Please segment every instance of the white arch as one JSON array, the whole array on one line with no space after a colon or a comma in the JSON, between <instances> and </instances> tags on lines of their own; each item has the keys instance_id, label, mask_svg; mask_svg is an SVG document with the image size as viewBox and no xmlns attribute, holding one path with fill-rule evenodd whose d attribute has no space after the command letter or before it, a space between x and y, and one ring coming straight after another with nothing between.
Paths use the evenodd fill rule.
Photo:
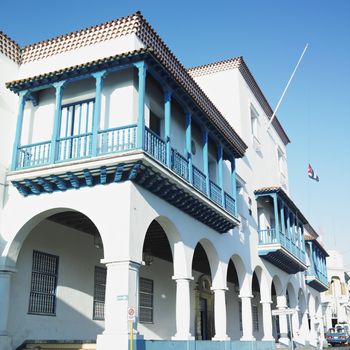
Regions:
<instances>
[{"instance_id":1,"label":"white arch","mask_svg":"<svg viewBox=\"0 0 350 350\"><path fill-rule=\"evenodd\" d=\"M297 296L295 289L292 283L290 282L289 282L286 289L288 292L290 307L294 308L296 307L298 303Z\"/></svg>"},{"instance_id":2,"label":"white arch","mask_svg":"<svg viewBox=\"0 0 350 350\"><path fill-rule=\"evenodd\" d=\"M261 300L263 302L267 302L271 301L271 296L270 285L268 281L266 273L264 271L261 266L257 265L253 271L255 272L259 283Z\"/></svg>"},{"instance_id":3,"label":"white arch","mask_svg":"<svg viewBox=\"0 0 350 350\"><path fill-rule=\"evenodd\" d=\"M226 288L226 278L222 278L224 277L223 271L225 268L221 262L220 262L218 253L212 242L205 238L201 238L197 243L194 249L193 249L191 261L191 265L192 267L195 250L198 244L201 244L207 256L209 263L211 273L212 283L212 288Z\"/></svg>"},{"instance_id":4,"label":"white arch","mask_svg":"<svg viewBox=\"0 0 350 350\"><path fill-rule=\"evenodd\" d=\"M101 235L100 231L93 218L88 215L80 210L75 209L71 207L56 207L37 213L30 218L26 217L26 213L22 216L23 220L16 220L14 227L14 231L10 240L8 241L2 254L2 266L10 268L15 268L20 251L25 240L35 227L41 222L51 216L55 214L69 211L70 212L78 212L84 215L90 219L97 229L100 234L103 245L105 248L105 237Z\"/></svg>"}]
</instances>

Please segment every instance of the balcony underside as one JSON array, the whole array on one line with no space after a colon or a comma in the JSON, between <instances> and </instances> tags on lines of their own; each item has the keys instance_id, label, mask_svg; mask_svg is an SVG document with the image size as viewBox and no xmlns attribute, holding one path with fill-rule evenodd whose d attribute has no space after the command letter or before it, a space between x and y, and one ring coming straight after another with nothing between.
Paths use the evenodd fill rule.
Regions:
<instances>
[{"instance_id":1,"label":"balcony underside","mask_svg":"<svg viewBox=\"0 0 350 350\"><path fill-rule=\"evenodd\" d=\"M308 285L314 289L320 292L324 292L324 291L328 290L328 286L323 283L315 276L306 276L306 281L307 285Z\"/></svg>"},{"instance_id":2,"label":"balcony underside","mask_svg":"<svg viewBox=\"0 0 350 350\"><path fill-rule=\"evenodd\" d=\"M268 261L282 270L290 274L294 274L306 270L307 266L302 262L290 253L284 248L277 244L278 245L264 246L259 246L258 251L260 257Z\"/></svg>"},{"instance_id":3,"label":"balcony underside","mask_svg":"<svg viewBox=\"0 0 350 350\"><path fill-rule=\"evenodd\" d=\"M22 179L15 176L11 182L23 196L37 195L59 191L104 185L126 181L132 181L146 189L174 206L220 233L224 233L236 226L239 222L232 214L228 212L204 195L198 190L192 186L184 183L182 179L178 179L178 175L162 166L146 155L141 152L131 160L125 157L125 162L119 158L114 162L101 166L93 166L88 169L77 169L66 171L57 175L46 175L36 176L32 174L30 179L24 178L25 174L21 175ZM52 169L47 171L52 173Z\"/></svg>"}]
</instances>

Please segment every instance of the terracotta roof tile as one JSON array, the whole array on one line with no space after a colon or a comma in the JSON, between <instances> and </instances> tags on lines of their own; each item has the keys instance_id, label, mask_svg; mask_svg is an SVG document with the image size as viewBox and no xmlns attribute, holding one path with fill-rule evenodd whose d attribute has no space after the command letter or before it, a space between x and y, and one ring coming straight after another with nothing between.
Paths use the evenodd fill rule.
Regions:
<instances>
[{"instance_id":1,"label":"terracotta roof tile","mask_svg":"<svg viewBox=\"0 0 350 350\"><path fill-rule=\"evenodd\" d=\"M20 60L21 50L20 46L13 40L7 36L7 35L0 31L0 53L4 54L6 56L13 61L17 63L19 63Z\"/></svg>"}]
</instances>

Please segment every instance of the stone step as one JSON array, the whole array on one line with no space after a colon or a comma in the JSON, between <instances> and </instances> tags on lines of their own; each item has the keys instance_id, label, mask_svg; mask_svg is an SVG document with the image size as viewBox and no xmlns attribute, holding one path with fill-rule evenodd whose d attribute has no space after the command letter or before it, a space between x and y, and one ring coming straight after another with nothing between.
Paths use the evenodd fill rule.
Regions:
<instances>
[{"instance_id":1,"label":"stone step","mask_svg":"<svg viewBox=\"0 0 350 350\"><path fill-rule=\"evenodd\" d=\"M24 342L17 350L96 350L96 343L92 342L74 341L29 341Z\"/></svg>"}]
</instances>

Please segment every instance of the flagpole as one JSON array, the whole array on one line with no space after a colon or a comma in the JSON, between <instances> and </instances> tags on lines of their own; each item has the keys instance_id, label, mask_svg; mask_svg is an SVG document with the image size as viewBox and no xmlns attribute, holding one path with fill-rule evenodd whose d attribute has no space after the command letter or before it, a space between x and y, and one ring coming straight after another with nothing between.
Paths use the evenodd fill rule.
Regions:
<instances>
[{"instance_id":1,"label":"flagpole","mask_svg":"<svg viewBox=\"0 0 350 350\"><path fill-rule=\"evenodd\" d=\"M271 117L267 127L267 129L268 131L274 119L282 101L287 91L292 80L305 53L308 47L308 44L306 44L304 49L296 65L288 82L279 100Z\"/></svg>"}]
</instances>

